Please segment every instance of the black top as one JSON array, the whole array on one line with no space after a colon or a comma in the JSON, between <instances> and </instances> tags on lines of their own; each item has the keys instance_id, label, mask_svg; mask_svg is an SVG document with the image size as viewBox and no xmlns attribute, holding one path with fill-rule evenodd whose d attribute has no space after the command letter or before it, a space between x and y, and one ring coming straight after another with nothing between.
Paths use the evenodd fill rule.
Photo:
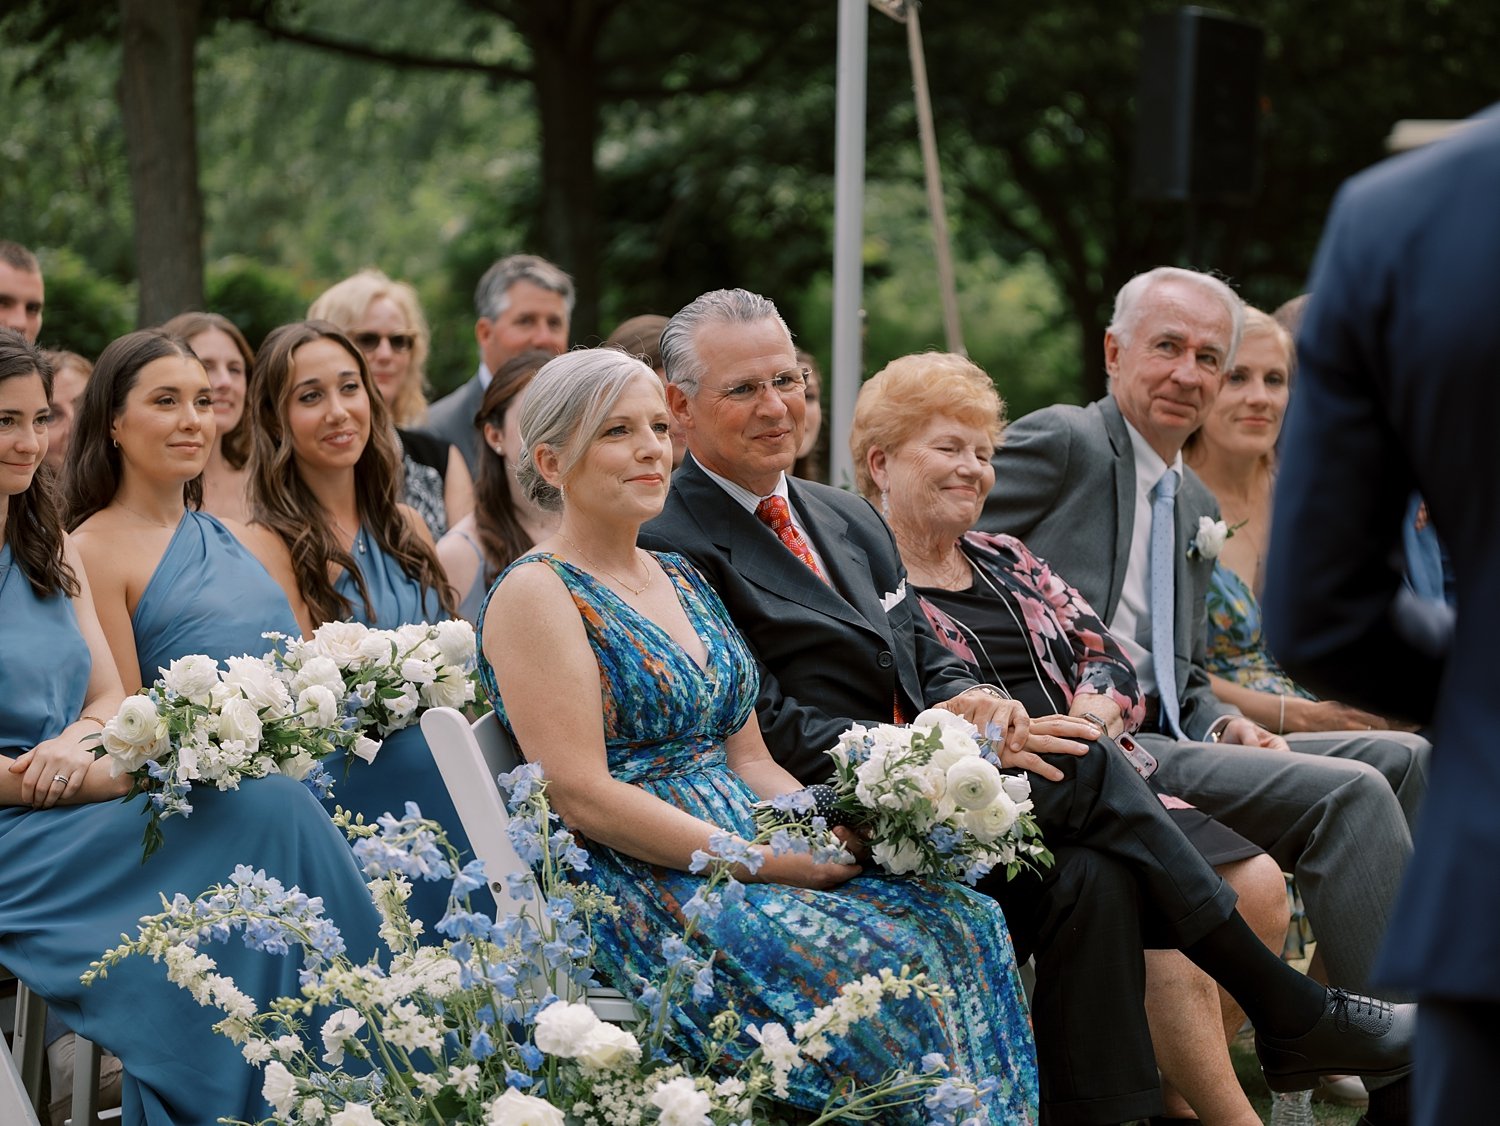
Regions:
<instances>
[{"instance_id":1,"label":"black top","mask_svg":"<svg viewBox=\"0 0 1500 1126\"><path fill-rule=\"evenodd\" d=\"M976 573L971 588L958 591L918 586L913 589L961 626L960 631L976 660L968 663L977 681L998 685L1022 704L1031 717L1067 712L1067 700L1055 684L1045 684L1038 674L1029 654L1030 635L1020 626L1025 620L1013 596L998 584L993 587Z\"/></svg>"},{"instance_id":2,"label":"black top","mask_svg":"<svg viewBox=\"0 0 1500 1126\"><path fill-rule=\"evenodd\" d=\"M439 477L445 480L448 466L451 446L448 442L421 430L396 428L405 452L416 463L427 466L437 471Z\"/></svg>"}]
</instances>

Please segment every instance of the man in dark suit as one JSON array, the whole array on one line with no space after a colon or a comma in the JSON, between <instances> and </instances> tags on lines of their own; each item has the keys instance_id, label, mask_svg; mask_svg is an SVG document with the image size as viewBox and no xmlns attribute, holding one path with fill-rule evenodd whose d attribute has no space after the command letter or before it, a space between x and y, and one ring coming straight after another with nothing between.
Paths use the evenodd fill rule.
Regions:
<instances>
[{"instance_id":1,"label":"man in dark suit","mask_svg":"<svg viewBox=\"0 0 1500 1126\"><path fill-rule=\"evenodd\" d=\"M1137 736L1157 757L1161 784L1258 844L1297 876L1332 985L1365 990L1410 849L1409 820L1425 790L1425 741L1395 733L1295 735L1289 741L1260 728L1214 697L1205 668L1207 629L1205 596L1215 548L1195 535L1202 519L1218 521L1218 504L1181 459L1181 446L1207 413L1238 343L1243 304L1221 281L1192 271L1163 268L1140 275L1122 288L1104 345L1111 395L1086 407L1054 406L1011 424L995 460L996 481L980 527L1015 535L1046 559L1096 607L1137 666L1143 688L1152 695L1146 731ZM1403 1088L1372 1101L1371 1121L1400 1121Z\"/></svg>"},{"instance_id":2,"label":"man in dark suit","mask_svg":"<svg viewBox=\"0 0 1500 1126\"><path fill-rule=\"evenodd\" d=\"M1494 424L1500 413L1500 104L1471 120L1457 136L1366 171L1346 184L1335 201L1312 275L1312 297L1299 339L1299 374L1277 490L1265 604L1267 632L1279 660L1310 687L1436 726L1432 783L1413 859L1375 976L1419 995L1415 1122L1426 1124L1488 1121L1494 1115L1492 1070L1500 1055L1500 894L1491 865L1500 849L1500 774L1496 752L1500 707L1490 666L1494 635L1500 627L1500 489L1496 488ZM1431 520L1450 552L1457 584L1456 615L1403 594L1398 566L1403 511L1414 489L1426 499Z\"/></svg>"},{"instance_id":3,"label":"man in dark suit","mask_svg":"<svg viewBox=\"0 0 1500 1126\"><path fill-rule=\"evenodd\" d=\"M661 515L643 529L643 545L686 554L715 588L761 663L760 725L773 756L806 783L827 780L831 766L824 752L853 722L906 720L939 703L985 727L994 721L1006 732L1002 761L1064 784L1034 789L1033 800L1058 863L1039 878L986 887L1002 901L1022 958L1036 950L1035 1018L1045 1123L1106 1123L1160 1113L1159 1085L1143 1010L1142 932L1150 929L1206 967L1245 969L1256 953L1281 968L1233 911L1234 894L1188 845L1122 755L1096 745L1094 725L1068 716L1027 720L1020 706L974 681L914 609L892 533L866 501L842 491L787 477L803 432L803 383L788 330L770 301L739 289L705 294L673 317L662 337L669 405L690 449ZM1303 1026L1317 1019L1325 998L1317 988Z\"/></svg>"},{"instance_id":4,"label":"man in dark suit","mask_svg":"<svg viewBox=\"0 0 1500 1126\"><path fill-rule=\"evenodd\" d=\"M482 277L475 291L476 323L475 330L481 361L474 377L430 407L426 430L461 450L472 474L477 477L479 448L475 418L492 375L508 360L524 351L539 349L557 355L567 349L569 321L574 302L573 280L554 264L534 255L513 255L496 261Z\"/></svg>"}]
</instances>

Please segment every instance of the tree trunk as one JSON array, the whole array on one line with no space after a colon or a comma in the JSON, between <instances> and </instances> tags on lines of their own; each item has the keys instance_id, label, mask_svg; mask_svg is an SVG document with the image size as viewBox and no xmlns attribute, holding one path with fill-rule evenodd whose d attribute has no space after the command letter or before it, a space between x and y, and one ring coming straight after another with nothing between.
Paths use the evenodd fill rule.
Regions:
<instances>
[{"instance_id":1,"label":"tree trunk","mask_svg":"<svg viewBox=\"0 0 1500 1126\"><path fill-rule=\"evenodd\" d=\"M586 37L574 35L562 42L532 37L534 77L540 128L543 254L573 275L577 295L570 334L574 343L603 335L599 321L601 240L595 150L600 126L599 97L593 74L596 64L594 43L579 42Z\"/></svg>"},{"instance_id":2,"label":"tree trunk","mask_svg":"<svg viewBox=\"0 0 1500 1126\"><path fill-rule=\"evenodd\" d=\"M194 85L194 49L200 26L199 0L121 0L122 73L120 99L133 201L135 254L139 284L138 319L141 326L157 324L179 313L204 307L202 203L198 185Z\"/></svg>"}]
</instances>

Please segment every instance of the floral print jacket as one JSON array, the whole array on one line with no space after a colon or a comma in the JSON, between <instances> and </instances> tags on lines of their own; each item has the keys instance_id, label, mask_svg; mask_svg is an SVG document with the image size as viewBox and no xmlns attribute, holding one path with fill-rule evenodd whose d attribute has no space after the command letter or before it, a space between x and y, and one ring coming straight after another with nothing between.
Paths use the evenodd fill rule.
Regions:
<instances>
[{"instance_id":1,"label":"floral print jacket","mask_svg":"<svg viewBox=\"0 0 1500 1126\"><path fill-rule=\"evenodd\" d=\"M961 551L995 583L1012 594L1028 629L1038 665L1071 703L1076 694L1105 694L1119 706L1128 730L1135 731L1144 719L1144 703L1134 667L1083 596L1013 536L970 531L960 541ZM919 594L918 602L941 641L955 654L977 668L976 656L952 618Z\"/></svg>"}]
</instances>

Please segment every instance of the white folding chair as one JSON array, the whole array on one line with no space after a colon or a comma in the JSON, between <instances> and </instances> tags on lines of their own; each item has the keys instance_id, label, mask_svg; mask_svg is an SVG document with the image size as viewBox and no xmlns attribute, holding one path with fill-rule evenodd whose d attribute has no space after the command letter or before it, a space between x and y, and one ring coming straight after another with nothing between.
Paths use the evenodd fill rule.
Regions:
<instances>
[{"instance_id":1,"label":"white folding chair","mask_svg":"<svg viewBox=\"0 0 1500 1126\"><path fill-rule=\"evenodd\" d=\"M521 761L508 735L492 711L471 725L461 713L451 708L431 708L421 717L421 727L476 856L484 862L487 879L501 916L526 910L536 919L541 900L520 901L510 893L507 876L530 871L511 845L507 834L508 816L495 776L514 769ZM601 987L588 990L587 1002L601 1019L617 1023L631 1022L637 1017L633 1004L615 990Z\"/></svg>"},{"instance_id":2,"label":"white folding chair","mask_svg":"<svg viewBox=\"0 0 1500 1126\"><path fill-rule=\"evenodd\" d=\"M21 982L17 980L14 1041L14 1056L0 1036L0 1125L39 1126L38 1114L47 1110L42 1104L42 1074L47 1065L44 1038L46 1003ZM106 1120L120 1118L118 1109L101 1113L98 1109L101 1054L96 1044L76 1036L73 1087L69 1126L98 1126ZM9 971L0 966L0 980L11 979ZM53 1091L54 1099L61 1093Z\"/></svg>"},{"instance_id":3,"label":"white folding chair","mask_svg":"<svg viewBox=\"0 0 1500 1126\"><path fill-rule=\"evenodd\" d=\"M26 1089L22 1083L20 1073L3 1036L0 1036L0 1121L7 1124L14 1123L18 1126L40 1126L39 1120L28 1097Z\"/></svg>"}]
</instances>

